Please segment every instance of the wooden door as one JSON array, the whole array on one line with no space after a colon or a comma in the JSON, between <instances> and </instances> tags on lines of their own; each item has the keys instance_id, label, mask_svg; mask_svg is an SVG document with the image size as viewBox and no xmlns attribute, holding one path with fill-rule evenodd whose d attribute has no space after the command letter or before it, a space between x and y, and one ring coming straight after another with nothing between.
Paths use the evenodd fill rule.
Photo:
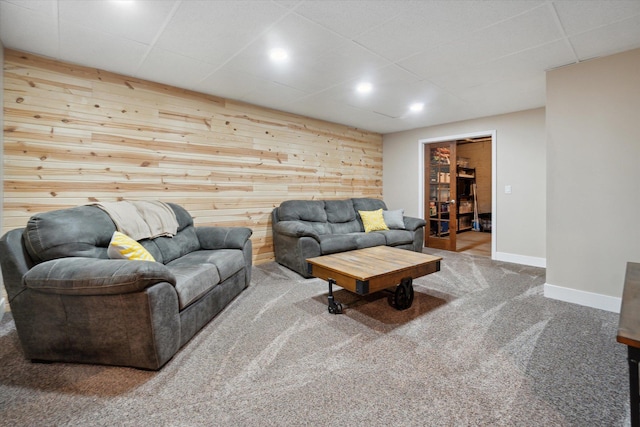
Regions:
<instances>
[{"instance_id":1,"label":"wooden door","mask_svg":"<svg viewBox=\"0 0 640 427\"><path fill-rule=\"evenodd\" d=\"M425 181L425 216L427 223L425 230L425 247L455 251L456 247L457 217L456 200L456 141L428 144L424 149Z\"/></svg>"}]
</instances>

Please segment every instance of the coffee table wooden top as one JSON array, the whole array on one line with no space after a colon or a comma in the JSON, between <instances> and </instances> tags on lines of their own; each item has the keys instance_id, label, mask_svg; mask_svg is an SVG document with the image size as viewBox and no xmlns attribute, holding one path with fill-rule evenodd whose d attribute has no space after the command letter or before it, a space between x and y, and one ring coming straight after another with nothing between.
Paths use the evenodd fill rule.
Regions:
<instances>
[{"instance_id":1,"label":"coffee table wooden top","mask_svg":"<svg viewBox=\"0 0 640 427\"><path fill-rule=\"evenodd\" d=\"M306 259L309 265L310 273L315 277L327 280L331 278L335 280L337 285L361 295L375 292L398 284L403 278L410 277L414 279L434 272L439 271L442 258L413 251L385 246L377 246Z\"/></svg>"}]
</instances>

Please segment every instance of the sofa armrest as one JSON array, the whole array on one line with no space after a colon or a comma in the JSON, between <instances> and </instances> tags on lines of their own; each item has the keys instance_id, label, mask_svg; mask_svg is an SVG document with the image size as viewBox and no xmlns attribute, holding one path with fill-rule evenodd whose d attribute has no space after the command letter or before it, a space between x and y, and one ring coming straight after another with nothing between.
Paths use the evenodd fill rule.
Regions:
<instances>
[{"instance_id":1,"label":"sofa armrest","mask_svg":"<svg viewBox=\"0 0 640 427\"><path fill-rule=\"evenodd\" d=\"M410 217L405 216L403 219L404 221L406 231L407 230L414 231L421 227L423 227L427 224L425 220L420 218Z\"/></svg>"},{"instance_id":2,"label":"sofa armrest","mask_svg":"<svg viewBox=\"0 0 640 427\"><path fill-rule=\"evenodd\" d=\"M319 237L317 233L309 226L297 221L280 221L273 226L274 232L287 236L294 237L311 237L319 241Z\"/></svg>"},{"instance_id":3,"label":"sofa armrest","mask_svg":"<svg viewBox=\"0 0 640 427\"><path fill-rule=\"evenodd\" d=\"M158 262L102 259L80 257L68 257L43 262L35 266L24 275L23 282L26 287L36 291L53 294L70 295L111 295L137 292L157 283L166 282L175 285L176 279L166 266Z\"/></svg>"},{"instance_id":4,"label":"sofa armrest","mask_svg":"<svg viewBox=\"0 0 640 427\"><path fill-rule=\"evenodd\" d=\"M242 250L252 234L252 230L250 228L242 227L227 227L205 226L197 226L195 229L202 249L210 250L215 249L238 249Z\"/></svg>"}]
</instances>

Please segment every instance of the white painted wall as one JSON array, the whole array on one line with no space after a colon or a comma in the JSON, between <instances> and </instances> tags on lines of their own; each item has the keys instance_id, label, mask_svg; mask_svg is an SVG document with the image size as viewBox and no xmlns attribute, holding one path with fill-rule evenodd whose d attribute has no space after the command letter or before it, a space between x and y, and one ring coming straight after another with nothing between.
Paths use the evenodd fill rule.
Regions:
<instances>
[{"instance_id":1,"label":"white painted wall","mask_svg":"<svg viewBox=\"0 0 640 427\"><path fill-rule=\"evenodd\" d=\"M547 72L547 103L546 114L547 138L547 271L545 295L619 312L626 261L640 262L640 127L640 49L625 52Z\"/></svg>"},{"instance_id":2,"label":"white painted wall","mask_svg":"<svg viewBox=\"0 0 640 427\"><path fill-rule=\"evenodd\" d=\"M496 217L493 225L497 259L533 265L544 266L546 257L546 168L545 109L536 109L389 134L383 137L383 193L385 201L390 209L404 208L407 215L416 216L420 213L420 140L495 130L496 134ZM504 195L504 185L512 185L512 194Z\"/></svg>"}]
</instances>

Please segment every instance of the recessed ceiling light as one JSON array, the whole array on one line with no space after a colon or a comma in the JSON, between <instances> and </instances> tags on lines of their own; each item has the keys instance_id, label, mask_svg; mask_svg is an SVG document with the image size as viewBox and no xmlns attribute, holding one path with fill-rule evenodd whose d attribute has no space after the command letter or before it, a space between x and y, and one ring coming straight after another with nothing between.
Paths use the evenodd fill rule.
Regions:
<instances>
[{"instance_id":1,"label":"recessed ceiling light","mask_svg":"<svg viewBox=\"0 0 640 427\"><path fill-rule=\"evenodd\" d=\"M372 91L373 87L371 83L367 82L360 82L356 87L357 92L364 94L369 93Z\"/></svg>"},{"instance_id":2,"label":"recessed ceiling light","mask_svg":"<svg viewBox=\"0 0 640 427\"><path fill-rule=\"evenodd\" d=\"M281 62L287 59L288 55L287 51L281 48L275 48L270 51L269 55L272 61Z\"/></svg>"},{"instance_id":3,"label":"recessed ceiling light","mask_svg":"<svg viewBox=\"0 0 640 427\"><path fill-rule=\"evenodd\" d=\"M424 103L421 103L418 102L411 104L410 107L409 107L411 111L415 112L419 112L423 110L424 108Z\"/></svg>"}]
</instances>

